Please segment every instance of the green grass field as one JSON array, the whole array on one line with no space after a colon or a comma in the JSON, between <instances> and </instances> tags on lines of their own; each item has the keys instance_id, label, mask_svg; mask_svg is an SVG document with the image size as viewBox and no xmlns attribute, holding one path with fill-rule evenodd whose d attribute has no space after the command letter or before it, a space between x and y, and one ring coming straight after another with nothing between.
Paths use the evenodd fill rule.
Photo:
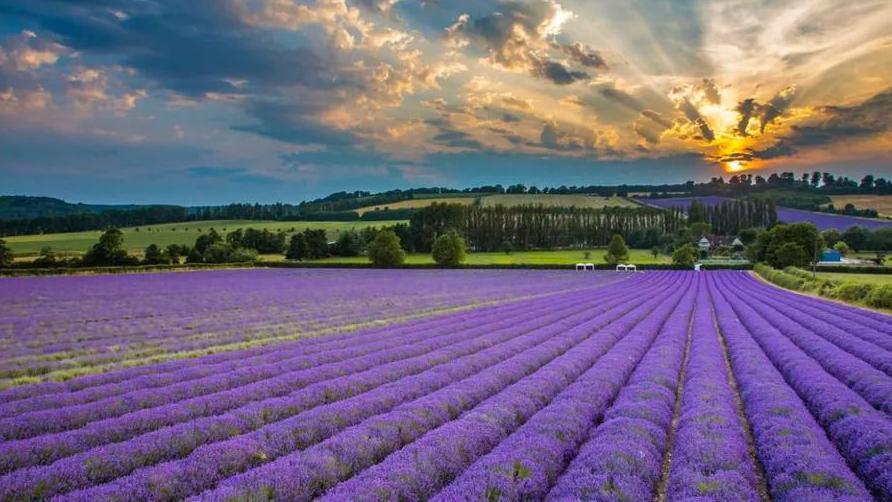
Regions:
<instances>
[{"instance_id":1,"label":"green grass field","mask_svg":"<svg viewBox=\"0 0 892 502\"><path fill-rule=\"evenodd\" d=\"M541 194L499 194L486 196L481 199L481 205L488 207L498 205L510 206L527 205L543 205L549 207L566 207L573 206L583 208L601 209L607 207L641 207L637 203L624 197L607 197L573 194L563 195Z\"/></svg>"},{"instance_id":2,"label":"green grass field","mask_svg":"<svg viewBox=\"0 0 892 502\"><path fill-rule=\"evenodd\" d=\"M242 228L266 229L273 231L299 232L307 228L326 229L330 240L336 240L340 232L353 229L357 230L371 226L386 226L401 222L395 221L351 222L295 222L232 220L212 220L208 221L163 224L140 227L123 228L125 246L132 253L141 253L148 245L153 243L163 247L172 244L193 244L198 236L212 228L223 234ZM8 237L5 240L16 256L35 256L42 248L47 246L60 253L83 253L97 241L102 231L87 231L83 232Z\"/></svg>"},{"instance_id":3,"label":"green grass field","mask_svg":"<svg viewBox=\"0 0 892 502\"><path fill-rule=\"evenodd\" d=\"M518 251L507 254L500 252L469 253L464 263L468 265L549 265L562 264L571 265L581 262L588 262L598 264L604 264L605 249L593 249L589 258L585 259L585 250L527 251ZM671 263L670 257L661 255L655 259L649 250L638 250L632 249L630 253L630 263L641 264ZM334 257L312 261L316 263L340 264L345 263L368 263L368 258L364 256L357 257ZM409 254L406 260L406 264L432 264L433 260L430 254ZM265 255L261 257L266 261L281 261L285 258L280 255Z\"/></svg>"},{"instance_id":4,"label":"green grass field","mask_svg":"<svg viewBox=\"0 0 892 502\"><path fill-rule=\"evenodd\" d=\"M832 280L841 282L864 283L878 286L887 285L892 285L892 274L868 274L846 273L832 273L820 272L816 274L820 279Z\"/></svg>"}]
</instances>

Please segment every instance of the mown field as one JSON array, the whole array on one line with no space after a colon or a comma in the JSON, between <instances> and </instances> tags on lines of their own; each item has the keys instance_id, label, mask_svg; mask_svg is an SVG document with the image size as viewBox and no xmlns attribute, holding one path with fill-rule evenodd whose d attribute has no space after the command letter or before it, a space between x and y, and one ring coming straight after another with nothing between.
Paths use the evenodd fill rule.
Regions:
<instances>
[{"instance_id":1,"label":"mown field","mask_svg":"<svg viewBox=\"0 0 892 502\"><path fill-rule=\"evenodd\" d=\"M516 271L253 270L154 275L5 279L0 294L1 364L5 371L29 371L43 383L24 383L0 392L0 500L164 500L485 501L658 500L745 501L890 500L892 492L892 317L779 290L740 272L642 272L637 274ZM169 358L154 364L128 363L152 350ZM82 376L58 380L71 368L90 368Z\"/></svg>"},{"instance_id":2,"label":"mown field","mask_svg":"<svg viewBox=\"0 0 892 502\"><path fill-rule=\"evenodd\" d=\"M608 197L573 194L562 195L553 194L446 194L449 196L439 196L419 197L409 200L361 208L355 211L360 214L375 210L392 209L420 208L427 207L434 203L448 203L470 205L478 201L484 206L492 206L501 205L509 207L523 205L543 205L549 207L574 207L601 209L608 207L641 207L638 203L624 197Z\"/></svg>"},{"instance_id":3,"label":"mown field","mask_svg":"<svg viewBox=\"0 0 892 502\"><path fill-rule=\"evenodd\" d=\"M466 197L442 197L420 198L412 199L396 202L360 208L354 211L361 215L367 212L389 209L391 210L404 209L414 209L427 207L435 203L444 203L468 205L473 204L476 199L473 195Z\"/></svg>"},{"instance_id":4,"label":"mown field","mask_svg":"<svg viewBox=\"0 0 892 502\"><path fill-rule=\"evenodd\" d=\"M874 209L882 216L892 217L892 195L834 195L830 197L835 208L840 209L844 208L847 204L852 203L857 209Z\"/></svg>"},{"instance_id":5,"label":"mown field","mask_svg":"<svg viewBox=\"0 0 892 502\"><path fill-rule=\"evenodd\" d=\"M321 228L326 230L330 240L336 240L340 232L359 229L370 226L384 226L399 223L394 221L356 222L292 222L241 220L212 220L208 221L163 224L140 227L123 228L125 248L134 253L141 253L149 245L153 243L163 247L172 244L192 245L198 236L212 228L223 234L242 228L266 229L273 231L299 232L307 228ZM97 241L102 231L87 231L83 232L20 236L4 238L15 255L35 255L44 247L50 246L55 252L72 253L83 253Z\"/></svg>"},{"instance_id":6,"label":"mown field","mask_svg":"<svg viewBox=\"0 0 892 502\"><path fill-rule=\"evenodd\" d=\"M552 194L496 194L481 198L481 205L490 206L502 205L506 206L533 205L543 205L549 207L568 207L573 206L581 208L588 208L601 209L607 207L641 207L637 203L624 197L608 197L573 194L564 195Z\"/></svg>"}]
</instances>

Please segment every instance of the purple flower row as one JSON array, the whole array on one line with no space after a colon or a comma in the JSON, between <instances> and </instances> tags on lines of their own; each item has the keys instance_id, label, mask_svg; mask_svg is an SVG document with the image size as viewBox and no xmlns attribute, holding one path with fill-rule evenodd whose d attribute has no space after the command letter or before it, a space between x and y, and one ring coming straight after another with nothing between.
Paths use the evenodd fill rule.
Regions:
<instances>
[{"instance_id":1,"label":"purple flower row","mask_svg":"<svg viewBox=\"0 0 892 502\"><path fill-rule=\"evenodd\" d=\"M671 458L667 490L667 500L699 500L705 502L722 502L730 500L757 502L760 498L760 482L754 460L750 455L744 425L741 420L731 385L724 352L714 324L713 308L704 284L697 299L681 406L681 414L678 421Z\"/></svg>"},{"instance_id":2,"label":"purple flower row","mask_svg":"<svg viewBox=\"0 0 892 502\"><path fill-rule=\"evenodd\" d=\"M732 307L749 331L790 385L803 399L813 414L823 426L830 438L875 495L881 499L892 499L892 422L886 414L875 409L864 399L822 368L820 364L811 358L767 321L756 311L744 302L732 302ZM719 288L727 290L727 282L719 279ZM722 274L723 278L732 274Z\"/></svg>"},{"instance_id":3,"label":"purple flower row","mask_svg":"<svg viewBox=\"0 0 892 502\"><path fill-rule=\"evenodd\" d=\"M753 295L750 307L803 351L814 359L827 371L859 394L876 408L888 414L892 414L892 379L889 375L892 370L892 354L876 346L819 321L807 318L796 311L796 307L783 306L779 301L769 304L758 299L757 295ZM752 284L753 278L734 277L727 281L728 285L740 291L748 291L747 285Z\"/></svg>"},{"instance_id":4,"label":"purple flower row","mask_svg":"<svg viewBox=\"0 0 892 502\"><path fill-rule=\"evenodd\" d=\"M558 322L563 317L578 315L580 309L587 310L592 304L562 308L550 315L539 315L508 328L486 334L482 338L467 340L456 345L402 361L378 366L371 370L312 385L285 397L257 402L217 417L211 417L160 430L128 441L94 449L85 453L66 458L46 467L18 471L0 480L0 487L7 489L7 493L31 493L38 489L51 493L58 493L111 480L144 466L187 455L199 446L242 434L267 424L281 420L321 404L360 395L369 395L368 391L382 384L438 367L451 360L513 339L527 330L546 326L545 330L556 329L571 321ZM193 453L192 458L202 458L202 453L221 447L232 458L238 457L235 450L228 449L240 436L234 440L217 443ZM271 430L284 427L279 423L262 428L249 437L268 438ZM517 349L517 343L532 343L527 336L519 342L504 344L510 349ZM259 461L253 454L243 459L248 464ZM301 414L283 423L298 422ZM535 301L547 303L555 299L549 298ZM401 392L396 398L407 399ZM531 309L535 315L539 309ZM590 301L597 301L597 296Z\"/></svg>"},{"instance_id":5,"label":"purple flower row","mask_svg":"<svg viewBox=\"0 0 892 502\"><path fill-rule=\"evenodd\" d=\"M883 350L892 352L892 324L887 319L885 323L879 323L862 314L868 311L827 301L813 304L804 297L802 301L790 302L790 293L763 284L759 282L752 282L746 286L749 290L758 292L757 298L764 300L771 300L771 304L776 307L784 307L784 311L792 318L798 321L806 322L813 326L824 324L834 328L843 333L850 339L854 335L855 342L859 339L882 348Z\"/></svg>"},{"instance_id":6,"label":"purple flower row","mask_svg":"<svg viewBox=\"0 0 892 502\"><path fill-rule=\"evenodd\" d=\"M708 281L721 334L727 342L731 364L738 382L747 418L752 428L757 454L764 469L772 498L779 501L824 500L873 500L864 485L848 466L803 402L787 382L784 375L771 363L776 351L785 353L798 352L771 345L764 350L754 338L757 334L739 318L732 306L740 297L737 291L727 299L728 292L717 286L715 278L724 274L710 274ZM801 356L790 362L806 363ZM772 337L783 341L783 336L778 333Z\"/></svg>"},{"instance_id":7,"label":"purple flower row","mask_svg":"<svg viewBox=\"0 0 892 502\"><path fill-rule=\"evenodd\" d=\"M607 350L623 333L623 319L643 315L632 311L646 302L653 304L654 300L646 300L641 296L657 294L655 288L642 288L639 295L629 294L620 305L590 313L590 319L557 331L555 336L534 349L426 396L368 420L333 437L314 447L281 458L267 465L229 479L216 490L202 497L210 499L226 499L237 494L264 493L268 491L283 499L307 499L364 468L377 462L385 456L422 436L429 438L428 432L456 418L461 413L490 398L487 403L502 399L505 395L517 396L518 388L528 392L526 403L539 402L555 384L547 381L560 375L554 368L564 366L555 362L570 357L595 357ZM532 374L541 387L532 388L527 384L511 385ZM475 444L465 444L468 454L475 450ZM452 439L457 441L461 436L453 429ZM535 375L547 375L546 380L539 380ZM572 371L583 371L585 364L577 362L583 366ZM490 404L483 407L496 411ZM446 455L445 447L439 454Z\"/></svg>"},{"instance_id":8,"label":"purple flower row","mask_svg":"<svg viewBox=\"0 0 892 502\"><path fill-rule=\"evenodd\" d=\"M438 502L488 500L542 500L588 435L591 428L620 390L638 361L639 368L658 353L666 356L667 339L682 333L681 346L683 351L684 343L685 310L690 301L675 295L662 298L663 305L644 319L620 342L584 374L555 397L553 401L497 446L493 451L479 459L433 499ZM687 287L689 276L678 285L681 292Z\"/></svg>"},{"instance_id":9,"label":"purple flower row","mask_svg":"<svg viewBox=\"0 0 892 502\"><path fill-rule=\"evenodd\" d=\"M190 408L207 408L200 402L195 401L204 395L213 400L217 393L247 385L259 381L274 378L285 381L282 376L296 371L313 368L319 365L347 359L393 346L394 338L399 342L399 337L389 337L385 334L382 341L377 344L363 345L363 339L351 337L340 341L337 349L304 357L302 350L287 351L291 358L266 364L259 360L248 366L214 374L198 379L150 389L137 389L131 392L79 405L55 407L51 409L21 414L11 418L0 419L0 437L7 439L25 439L42 434L79 428L91 422L184 400ZM479 316L488 314L484 312L477 315L458 316L453 323L435 325L435 329L455 331L479 329ZM423 339L430 335L426 331L409 331L407 343L414 339ZM514 304L513 308L505 309L509 314L525 308ZM510 325L511 320L503 320L501 324Z\"/></svg>"},{"instance_id":10,"label":"purple flower row","mask_svg":"<svg viewBox=\"0 0 892 502\"><path fill-rule=\"evenodd\" d=\"M268 405L264 400L295 392L307 385L374 369L382 364L425 354L430 351L514 326L523 319L534 319L553 310L549 302L539 305L526 305L522 317L502 317L520 314L520 310L498 310L483 314L470 321L474 328L458 330L462 324L439 326L438 330L424 330L411 336L395 337L391 349L379 350L306 369L284 373L275 377L237 388L128 414L121 417L94 422L83 428L62 433L45 435L23 440L0 443L0 472L5 473L18 468L51 462L68 455L108 443L117 442L164 427L210 415L216 415L249 403L262 407ZM588 299L577 298L564 304L564 308L573 307ZM269 421L276 416L267 409L266 414ZM218 377L225 381L228 375L224 374Z\"/></svg>"},{"instance_id":11,"label":"purple flower row","mask_svg":"<svg viewBox=\"0 0 892 502\"><path fill-rule=\"evenodd\" d=\"M538 274L549 280L529 281L530 271L468 273L436 271L277 271L253 270L156 275L148 274L107 277L77 277L10 279L10 290L17 293L8 297L0 290L0 299L17 315L6 317L13 325L13 343L0 359L0 367L21 374L35 374L67 368L113 362L124 356L158 354L268 336L274 330L288 333L385 317L392 317L428 309L551 292L588 285L597 274L584 277L564 272ZM19 358L15 352L26 345L37 357ZM348 272L351 288L338 287ZM134 282L139 284L140 295L132 295Z\"/></svg>"},{"instance_id":12,"label":"purple flower row","mask_svg":"<svg viewBox=\"0 0 892 502\"><path fill-rule=\"evenodd\" d=\"M548 495L548 500L571 500L601 498L621 500L644 500L653 498L656 482L660 479L663 456L667 446L668 434L673 417L675 398L683 363L694 306L701 279L698 277L695 284L688 288L682 301L663 326L659 335L603 417L603 422L594 429L573 460Z\"/></svg>"}]
</instances>

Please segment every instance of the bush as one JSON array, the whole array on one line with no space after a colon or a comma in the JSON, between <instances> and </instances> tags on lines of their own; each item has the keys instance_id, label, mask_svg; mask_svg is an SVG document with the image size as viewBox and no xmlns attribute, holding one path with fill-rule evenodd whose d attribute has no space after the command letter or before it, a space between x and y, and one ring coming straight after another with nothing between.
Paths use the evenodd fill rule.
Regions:
<instances>
[{"instance_id":1,"label":"bush","mask_svg":"<svg viewBox=\"0 0 892 502\"><path fill-rule=\"evenodd\" d=\"M391 230L383 230L378 233L369 245L368 250L369 261L376 266L383 267L392 267L401 265L405 259L405 254L400 245L400 240L396 233Z\"/></svg>"},{"instance_id":2,"label":"bush","mask_svg":"<svg viewBox=\"0 0 892 502\"><path fill-rule=\"evenodd\" d=\"M672 255L672 260L674 264L692 268L697 258L697 252L692 244L686 244L677 248L676 248Z\"/></svg>"},{"instance_id":3,"label":"bush","mask_svg":"<svg viewBox=\"0 0 892 502\"><path fill-rule=\"evenodd\" d=\"M867 298L866 302L869 306L877 308L892 309L892 285L884 285L873 290Z\"/></svg>"},{"instance_id":4,"label":"bush","mask_svg":"<svg viewBox=\"0 0 892 502\"><path fill-rule=\"evenodd\" d=\"M786 242L779 246L774 252L774 265L782 268L790 266L801 266L809 262L808 254L805 251L798 243L792 242Z\"/></svg>"},{"instance_id":5,"label":"bush","mask_svg":"<svg viewBox=\"0 0 892 502\"><path fill-rule=\"evenodd\" d=\"M619 263L628 261L629 257L629 251L622 236L618 234L614 234L609 243L607 249L604 259L609 265L615 265Z\"/></svg>"},{"instance_id":6,"label":"bush","mask_svg":"<svg viewBox=\"0 0 892 502\"><path fill-rule=\"evenodd\" d=\"M465 240L454 231L449 231L436 239L432 247L432 253L433 259L438 265L446 267L456 267L464 261L466 253Z\"/></svg>"},{"instance_id":7,"label":"bush","mask_svg":"<svg viewBox=\"0 0 892 502\"><path fill-rule=\"evenodd\" d=\"M779 286L784 288L798 291L803 289L806 282L805 280L795 276L773 268L765 264L760 263L755 266L754 269L761 277Z\"/></svg>"},{"instance_id":8,"label":"bush","mask_svg":"<svg viewBox=\"0 0 892 502\"><path fill-rule=\"evenodd\" d=\"M833 292L834 297L842 300L851 302L855 301L859 302L867 299L869 295L873 292L874 286L870 284L860 283L843 283L835 288Z\"/></svg>"}]
</instances>

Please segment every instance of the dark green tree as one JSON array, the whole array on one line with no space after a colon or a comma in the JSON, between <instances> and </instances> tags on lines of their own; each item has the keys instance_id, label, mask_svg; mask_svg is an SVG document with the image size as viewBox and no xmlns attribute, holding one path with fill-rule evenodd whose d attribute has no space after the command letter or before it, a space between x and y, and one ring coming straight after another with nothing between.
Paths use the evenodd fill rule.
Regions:
<instances>
[{"instance_id":1,"label":"dark green tree","mask_svg":"<svg viewBox=\"0 0 892 502\"><path fill-rule=\"evenodd\" d=\"M223 238L212 228L207 234L203 234L198 237L195 242L194 248L199 254L204 255L205 251L213 245L223 242Z\"/></svg>"},{"instance_id":2,"label":"dark green tree","mask_svg":"<svg viewBox=\"0 0 892 502\"><path fill-rule=\"evenodd\" d=\"M401 265L405 259L405 254L400 244L400 240L396 233L391 230L381 230L369 245L368 253L369 259L374 266L385 267L391 267Z\"/></svg>"},{"instance_id":3,"label":"dark green tree","mask_svg":"<svg viewBox=\"0 0 892 502\"><path fill-rule=\"evenodd\" d=\"M185 245L169 244L165 249L165 253L170 263L176 264L180 264L181 257L188 255L191 249Z\"/></svg>"},{"instance_id":4,"label":"dark green tree","mask_svg":"<svg viewBox=\"0 0 892 502\"><path fill-rule=\"evenodd\" d=\"M60 263L51 247L43 247L40 251L39 256L33 261L32 265L41 268L50 268L58 266L63 263Z\"/></svg>"},{"instance_id":5,"label":"dark green tree","mask_svg":"<svg viewBox=\"0 0 892 502\"><path fill-rule=\"evenodd\" d=\"M115 228L110 228L101 235L99 241L91 247L83 257L83 264L89 266L111 266L130 265L137 264L139 260L134 257L129 256L123 246L124 239L121 231Z\"/></svg>"},{"instance_id":6,"label":"dark green tree","mask_svg":"<svg viewBox=\"0 0 892 502\"><path fill-rule=\"evenodd\" d=\"M309 250L303 233L299 233L291 236L291 237L288 249L286 253L286 258L289 260L294 260L301 261L309 256Z\"/></svg>"},{"instance_id":7,"label":"dark green tree","mask_svg":"<svg viewBox=\"0 0 892 502\"><path fill-rule=\"evenodd\" d=\"M160 247L155 244L151 244L145 249L144 254L143 263L148 265L165 264L169 263L169 257L164 254L160 248Z\"/></svg>"},{"instance_id":8,"label":"dark green tree","mask_svg":"<svg viewBox=\"0 0 892 502\"><path fill-rule=\"evenodd\" d=\"M871 236L870 231L863 227L853 226L845 231L841 236L842 240L846 242L850 248L857 252L866 249L870 242Z\"/></svg>"},{"instance_id":9,"label":"dark green tree","mask_svg":"<svg viewBox=\"0 0 892 502\"><path fill-rule=\"evenodd\" d=\"M608 264L615 265L619 263L628 261L629 257L629 251L622 236L618 234L614 234L609 243L604 258Z\"/></svg>"},{"instance_id":10,"label":"dark green tree","mask_svg":"<svg viewBox=\"0 0 892 502\"><path fill-rule=\"evenodd\" d=\"M675 249L672 255L672 260L674 264L688 267L692 267L696 261L697 251L693 244L687 243Z\"/></svg>"},{"instance_id":11,"label":"dark green tree","mask_svg":"<svg viewBox=\"0 0 892 502\"><path fill-rule=\"evenodd\" d=\"M350 230L340 234L335 244L332 248L332 254L336 255L336 256L349 257L359 256L362 251L363 244L362 240L357 232Z\"/></svg>"},{"instance_id":12,"label":"dark green tree","mask_svg":"<svg viewBox=\"0 0 892 502\"><path fill-rule=\"evenodd\" d=\"M303 233L305 241L307 245L307 253L306 257L312 259L318 259L330 256L330 251L328 243L328 239L325 230L321 229L306 229Z\"/></svg>"},{"instance_id":13,"label":"dark green tree","mask_svg":"<svg viewBox=\"0 0 892 502\"><path fill-rule=\"evenodd\" d=\"M810 263L809 255L801 245L795 242L784 242L773 251L772 261L772 265L779 268L784 268L790 266L795 266L799 267L806 266Z\"/></svg>"},{"instance_id":14,"label":"dark green tree","mask_svg":"<svg viewBox=\"0 0 892 502\"><path fill-rule=\"evenodd\" d=\"M11 250L8 246L4 240L0 239L0 266L5 268L11 266L13 262L13 255Z\"/></svg>"},{"instance_id":15,"label":"dark green tree","mask_svg":"<svg viewBox=\"0 0 892 502\"><path fill-rule=\"evenodd\" d=\"M466 254L466 247L464 239L454 231L448 231L437 238L432 247L432 255L435 262L439 265L445 267L455 267L461 264L465 260Z\"/></svg>"}]
</instances>

